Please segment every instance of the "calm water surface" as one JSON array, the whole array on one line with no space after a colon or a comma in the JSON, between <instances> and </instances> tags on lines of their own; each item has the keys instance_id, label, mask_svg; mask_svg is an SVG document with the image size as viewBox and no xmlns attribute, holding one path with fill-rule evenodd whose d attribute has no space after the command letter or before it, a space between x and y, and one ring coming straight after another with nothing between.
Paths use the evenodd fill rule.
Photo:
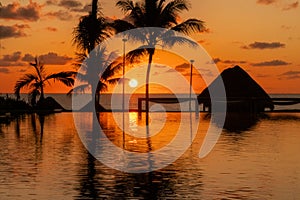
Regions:
<instances>
[{"instance_id":1,"label":"calm water surface","mask_svg":"<svg viewBox=\"0 0 300 200\"><path fill-rule=\"evenodd\" d=\"M0 132L0 199L300 199L300 114L294 113L270 114L246 127L235 131L231 128L224 129L218 142L211 153L205 159L199 159L198 155L209 121L201 114L199 129L193 144L176 162L165 168L151 173L139 174L132 174L120 172L107 167L96 160L87 152L78 136L74 125L72 113L60 113L44 116L44 124L41 128L41 119L36 115L26 115L12 122L8 125L1 125ZM122 140L120 131L116 127L110 113L101 114L102 125L116 145L120 144ZM167 131L178 125L178 113L170 113ZM129 142L133 138L128 138L126 147L136 151L137 144L145 142L143 141ZM152 143L158 147L162 143L171 138L166 136ZM131 116L131 123L138 123L134 118L138 116L134 112ZM84 117L89 114L83 113Z\"/></svg>"}]
</instances>

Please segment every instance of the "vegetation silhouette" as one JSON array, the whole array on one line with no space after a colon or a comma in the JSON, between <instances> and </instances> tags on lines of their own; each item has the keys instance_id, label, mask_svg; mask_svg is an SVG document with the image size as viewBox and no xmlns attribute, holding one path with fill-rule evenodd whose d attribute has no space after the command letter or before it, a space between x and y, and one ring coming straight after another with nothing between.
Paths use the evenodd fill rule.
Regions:
<instances>
[{"instance_id":1,"label":"vegetation silhouette","mask_svg":"<svg viewBox=\"0 0 300 200\"><path fill-rule=\"evenodd\" d=\"M78 72L77 77L80 80L84 82L84 84L77 86L73 89L69 91L69 94L74 93L80 92L84 92L88 89L91 89L92 93L92 100L91 104L87 106L90 111L92 106L96 106L98 110L103 110L103 108L99 106L100 96L100 91L106 91L108 84L115 84L119 79L114 77L116 73L121 67L116 60L117 56L115 52L107 52L106 47L100 43L112 35L112 31L111 24L107 22L106 18L102 16L104 15L98 10L98 0L92 0L92 11L87 15L81 17L79 23L73 31L73 45L75 45L80 52L75 53L77 56L75 65L77 69L81 67L82 71Z\"/></svg>"},{"instance_id":2,"label":"vegetation silhouette","mask_svg":"<svg viewBox=\"0 0 300 200\"><path fill-rule=\"evenodd\" d=\"M8 94L6 97L0 97L0 115L5 115L7 113L16 113L26 110L24 111L28 111L32 108L31 107L28 103L23 100L17 100L13 98L9 97L8 98Z\"/></svg>"},{"instance_id":3,"label":"vegetation silhouette","mask_svg":"<svg viewBox=\"0 0 300 200\"><path fill-rule=\"evenodd\" d=\"M30 63L30 66L34 67L35 71L36 72L25 74L15 85L14 92L18 101L20 98L20 93L21 89L26 88L30 89L29 93L29 97L31 105L34 107L38 104L42 105L47 106L47 103L43 105L43 101L45 101L44 90L44 88L48 82L49 85L51 80L60 82L67 86L73 86L74 82L74 77L77 73L74 71L65 71L56 73L48 74L46 73L44 65L39 60L37 56L34 61L36 62ZM39 106L41 107L37 107L37 109L47 109L47 107L43 107ZM36 99L39 95L39 98L38 103Z\"/></svg>"},{"instance_id":4,"label":"vegetation silhouette","mask_svg":"<svg viewBox=\"0 0 300 200\"><path fill-rule=\"evenodd\" d=\"M77 26L74 28L73 33L73 45L74 45L79 49L81 54L82 53L89 54L96 46L102 42L107 38L111 36L110 25L105 18L98 8L98 0L93 0L92 3L92 11L87 15L81 17Z\"/></svg>"},{"instance_id":5,"label":"vegetation silhouette","mask_svg":"<svg viewBox=\"0 0 300 200\"><path fill-rule=\"evenodd\" d=\"M116 4L124 13L126 15L127 21L123 20L115 20L114 27L118 32L129 30L134 28L157 27L163 28L170 31L154 31L150 29L143 29L138 33L127 35L128 39L142 42L147 44L132 52L129 56L133 60L137 57L148 55L148 64L146 76L145 94L146 100L146 125L149 125L149 118L148 114L149 110L149 82L151 66L155 52L155 46L160 45L168 47L178 44L182 44L187 43L194 46L198 44L183 37L175 35L175 31L186 34L189 34L204 31L204 22L197 19L189 19L181 23L178 22L179 14L183 11L189 11L189 3L185 0L174 0L167 2L164 0L143 0L136 3L131 0L119 0Z\"/></svg>"},{"instance_id":6,"label":"vegetation silhouette","mask_svg":"<svg viewBox=\"0 0 300 200\"><path fill-rule=\"evenodd\" d=\"M100 92L107 90L109 84L114 84L120 79L115 77L115 74L120 70L121 64L115 59L118 57L116 53L112 52L109 53L104 45L100 44L94 50L88 54L78 58L77 64L80 65L80 71L77 72L77 79L84 83L83 84L76 86L68 92L68 94L75 93L83 93L89 89L93 90L92 91L92 103L88 104L83 110L88 111L93 111L91 106L95 106L98 111L100 107L99 103L100 99Z\"/></svg>"}]
</instances>

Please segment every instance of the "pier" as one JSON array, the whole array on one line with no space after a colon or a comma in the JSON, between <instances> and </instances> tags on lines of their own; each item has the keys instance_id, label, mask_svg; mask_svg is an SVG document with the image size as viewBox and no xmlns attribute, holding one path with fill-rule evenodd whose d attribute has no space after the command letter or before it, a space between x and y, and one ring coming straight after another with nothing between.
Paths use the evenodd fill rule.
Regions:
<instances>
[{"instance_id":1,"label":"pier","mask_svg":"<svg viewBox=\"0 0 300 200\"><path fill-rule=\"evenodd\" d=\"M227 102L227 110L231 112L249 112L254 113L262 111L260 107L260 103L266 99L260 98L236 98L218 99L213 100L217 103L222 103ZM153 102L163 104L173 104L185 102L190 101L190 102L195 101L194 109L189 111L193 111L197 116L201 112L211 112L211 102L210 98L191 98L193 99L187 98L149 98L149 102ZM271 98L273 105L284 106L296 105L300 103L300 98ZM138 98L138 110L139 116L143 112L146 110L142 108L144 104L142 103L146 101L146 98ZM271 105L269 108L271 110L265 110L262 112L277 112L282 110L274 110ZM283 111L289 111L288 109ZM295 111L294 109L290 111Z\"/></svg>"}]
</instances>

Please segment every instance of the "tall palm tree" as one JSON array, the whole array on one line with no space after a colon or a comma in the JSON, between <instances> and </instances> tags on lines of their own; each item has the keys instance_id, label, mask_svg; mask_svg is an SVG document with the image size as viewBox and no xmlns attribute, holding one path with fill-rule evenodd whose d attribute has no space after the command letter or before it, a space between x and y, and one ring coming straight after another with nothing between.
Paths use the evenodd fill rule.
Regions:
<instances>
[{"instance_id":1,"label":"tall palm tree","mask_svg":"<svg viewBox=\"0 0 300 200\"><path fill-rule=\"evenodd\" d=\"M30 63L30 66L34 67L35 71L36 72L26 74L18 81L17 82L14 89L15 94L17 97L17 99L20 99L20 92L22 88L26 87L30 89L29 95L31 102L32 106L36 104L36 99L38 95L40 96L39 101L43 100L45 98L44 95L44 88L49 81L51 80L60 82L67 86L73 86L74 82L74 77L76 73L77 72L71 71L67 71L50 74L47 74L45 70L44 66L39 60L37 56L34 63Z\"/></svg>"},{"instance_id":2,"label":"tall palm tree","mask_svg":"<svg viewBox=\"0 0 300 200\"><path fill-rule=\"evenodd\" d=\"M98 6L98 0L92 0L92 11L87 15L81 17L79 23L75 28L73 32L73 44L77 46L78 50L80 51L77 55L77 63L75 63L78 67L82 66L84 73L78 73L77 77L86 83L77 87L69 92L74 92L83 91L88 87L90 87L92 91L92 95L93 103L99 102L100 96L99 92L107 90L107 84L114 83L119 79L112 78L115 74L115 73L119 68L115 62L104 70L104 67L107 63L109 61L113 62L112 55L114 54L107 55L106 48L102 46L96 49L95 48L112 34L110 25L99 11ZM100 73L103 75L99 78Z\"/></svg>"},{"instance_id":3,"label":"tall palm tree","mask_svg":"<svg viewBox=\"0 0 300 200\"><path fill-rule=\"evenodd\" d=\"M141 48L131 55L141 55L143 56L148 55L148 64L146 76L146 87L145 91L146 99L146 112L149 113L149 79L152 61L155 53L155 46L159 45L168 46L172 46L177 43L187 43L191 45L195 45L197 44L183 37L177 36L173 33L176 31L188 35L192 33L200 32L205 30L204 23L203 21L196 19L189 19L179 23L179 14L184 10L188 11L189 7L189 4L187 0L172 0L168 1L164 0L142 0L139 2L135 2L131 0L119 0L116 4L125 14L129 21L117 20L115 22L115 29L119 32L134 28L147 27L157 27L164 28L170 31L160 32L160 33L148 31L149 29L144 32L134 35L129 35L128 37L142 42L146 42L145 48ZM149 121L148 116L146 113L146 125Z\"/></svg>"}]
</instances>

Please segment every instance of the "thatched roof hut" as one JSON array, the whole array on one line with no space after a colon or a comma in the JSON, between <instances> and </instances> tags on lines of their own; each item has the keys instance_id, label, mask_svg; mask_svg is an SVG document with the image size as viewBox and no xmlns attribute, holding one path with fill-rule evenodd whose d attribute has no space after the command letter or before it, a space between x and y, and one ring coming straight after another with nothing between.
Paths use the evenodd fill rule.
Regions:
<instances>
[{"instance_id":1,"label":"thatched roof hut","mask_svg":"<svg viewBox=\"0 0 300 200\"><path fill-rule=\"evenodd\" d=\"M227 112L263 112L267 108L273 110L274 106L272 101L268 94L264 91L262 87L257 83L239 66L235 66L235 67L224 70L221 75L217 77L215 81L212 82L210 86L203 91L198 97L199 104L202 104L210 109L211 105L211 101L210 97L209 90L217 90L218 88L217 81L220 81L220 79L223 79L226 94L227 108Z\"/></svg>"}]
</instances>

